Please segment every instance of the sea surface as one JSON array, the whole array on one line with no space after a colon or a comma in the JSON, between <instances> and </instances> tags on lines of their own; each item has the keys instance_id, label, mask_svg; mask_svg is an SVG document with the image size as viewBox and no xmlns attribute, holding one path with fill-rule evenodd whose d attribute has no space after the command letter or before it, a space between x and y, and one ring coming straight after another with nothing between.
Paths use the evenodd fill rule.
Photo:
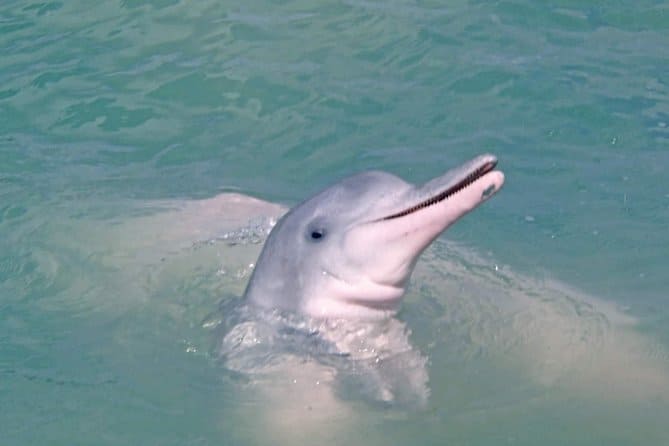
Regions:
<instances>
[{"instance_id":1,"label":"sea surface","mask_svg":"<svg viewBox=\"0 0 669 446\"><path fill-rule=\"evenodd\" d=\"M624 0L607 2L503 0L497 1L221 1L215 0L5 1L0 2L0 441L1 445L207 445L272 444L256 411L269 410L261 401L247 401L239 383L211 352L217 334L203 324L225 296L240 296L261 240L245 240L244 268L230 269L220 260L226 244L201 244L169 229L196 211L187 204L231 191L290 206L342 177L366 169L386 170L412 182L421 183L483 152L496 153L507 180L502 192L446 232L423 260L400 317L413 332L414 347L428 356L431 396L425 409L403 410L351 402L352 419L369 420L359 425L330 423L326 444L525 445L668 445L669 437L669 6L665 0ZM512 321L490 315L502 286L505 301L534 309ZM482 288L487 297L459 307L457 319L450 310ZM192 244L186 251L174 249L178 240ZM164 208L183 209L174 219ZM449 286L449 274L463 286Z\"/></svg>"}]
</instances>

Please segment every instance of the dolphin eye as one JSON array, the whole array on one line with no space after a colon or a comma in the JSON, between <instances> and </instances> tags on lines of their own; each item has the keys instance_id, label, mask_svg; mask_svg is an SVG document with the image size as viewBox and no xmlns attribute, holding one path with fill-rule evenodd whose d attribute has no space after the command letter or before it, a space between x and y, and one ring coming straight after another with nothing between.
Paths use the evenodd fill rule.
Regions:
<instances>
[{"instance_id":1,"label":"dolphin eye","mask_svg":"<svg viewBox=\"0 0 669 446\"><path fill-rule=\"evenodd\" d=\"M318 242L322 241L325 237L326 236L326 232L324 228L320 227L310 227L307 231L307 237L310 241L314 242Z\"/></svg>"},{"instance_id":2,"label":"dolphin eye","mask_svg":"<svg viewBox=\"0 0 669 446\"><path fill-rule=\"evenodd\" d=\"M314 243L318 243L323 241L327 238L329 225L327 219L322 216L317 216L317 217L308 222L308 223L304 229L305 229L304 235L309 242Z\"/></svg>"}]
</instances>

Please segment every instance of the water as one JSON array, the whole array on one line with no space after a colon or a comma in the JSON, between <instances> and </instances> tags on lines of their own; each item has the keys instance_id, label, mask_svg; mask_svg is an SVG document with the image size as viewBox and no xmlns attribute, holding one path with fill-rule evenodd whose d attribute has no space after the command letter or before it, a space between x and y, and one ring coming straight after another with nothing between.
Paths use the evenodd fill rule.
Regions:
<instances>
[{"instance_id":1,"label":"water","mask_svg":"<svg viewBox=\"0 0 669 446\"><path fill-rule=\"evenodd\" d=\"M493 2L246 2L241 7L214 1L29 2L8 0L0 6L0 428L4 444L255 444L263 441L251 414L261 405L248 399L210 354L213 334L201 325L223 296L240 295L258 244L226 250L217 244L194 248L191 239L169 229L176 219L151 217L179 204L233 190L290 205L346 174L369 168L388 170L411 181L421 182L481 152L495 152L508 179L504 191L444 235L465 247L452 251L441 241L420 266L402 318L412 328L414 345L429 356L430 400L428 410L397 413L351 403L365 426L333 433L330 440L391 444L667 444L667 387L669 332L666 261L669 250L669 82L669 8L661 1L625 1L591 4L565 0L540 5L525 0ZM514 308L509 331L495 316L501 301L516 304L532 292L538 296L526 314ZM580 354L558 329L566 326L598 349ZM570 356L573 369L551 367L557 350ZM597 298L594 312L581 312L586 293ZM625 320L623 332L607 334L618 318ZM629 371L624 387L611 370ZM153 233L182 236L152 238Z\"/></svg>"}]
</instances>

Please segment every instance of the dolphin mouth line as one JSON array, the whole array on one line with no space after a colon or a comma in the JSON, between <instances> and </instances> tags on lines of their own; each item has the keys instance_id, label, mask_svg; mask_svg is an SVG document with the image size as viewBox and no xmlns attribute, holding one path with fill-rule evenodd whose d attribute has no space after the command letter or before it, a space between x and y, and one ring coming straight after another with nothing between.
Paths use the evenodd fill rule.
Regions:
<instances>
[{"instance_id":1,"label":"dolphin mouth line","mask_svg":"<svg viewBox=\"0 0 669 446\"><path fill-rule=\"evenodd\" d=\"M378 221L384 221L402 217L413 213L447 199L457 193L468 187L477 180L494 169L497 164L497 160L489 161L474 170L464 178L442 192L416 205L404 210L379 219Z\"/></svg>"}]
</instances>

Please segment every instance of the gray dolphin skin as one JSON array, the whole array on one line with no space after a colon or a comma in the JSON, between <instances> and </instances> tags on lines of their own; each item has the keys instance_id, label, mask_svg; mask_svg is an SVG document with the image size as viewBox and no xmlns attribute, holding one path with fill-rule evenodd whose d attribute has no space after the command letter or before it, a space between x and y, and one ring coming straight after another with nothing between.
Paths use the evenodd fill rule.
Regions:
<instances>
[{"instance_id":1,"label":"gray dolphin skin","mask_svg":"<svg viewBox=\"0 0 669 446\"><path fill-rule=\"evenodd\" d=\"M386 317L397 312L416 261L425 248L449 226L497 192L505 182L503 173L495 169L498 160L492 155L481 155L420 186L415 186L391 174L378 171L364 172L344 179L296 206L279 220L267 239L245 292L245 297L250 304L266 308L295 312L318 318L342 318L373 319Z\"/></svg>"}]
</instances>

